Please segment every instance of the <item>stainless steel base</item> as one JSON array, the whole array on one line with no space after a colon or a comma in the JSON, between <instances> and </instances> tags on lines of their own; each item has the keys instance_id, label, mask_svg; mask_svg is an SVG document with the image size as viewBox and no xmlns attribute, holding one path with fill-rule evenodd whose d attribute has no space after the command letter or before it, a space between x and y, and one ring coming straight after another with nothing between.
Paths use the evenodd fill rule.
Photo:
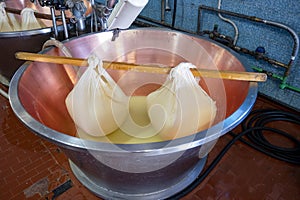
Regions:
<instances>
[{"instance_id":1,"label":"stainless steel base","mask_svg":"<svg viewBox=\"0 0 300 200\"><path fill-rule=\"evenodd\" d=\"M190 185L197 177L203 169L206 162L207 157L203 157L205 158L200 159L196 165L193 170L191 170L187 176L183 178L180 182L167 188L162 188L158 191L149 193L141 193L138 191L132 191L132 193L128 194L121 193L117 191L113 191L107 188L100 183L100 184L93 181L78 167L69 159L71 169L78 180L93 193L98 196L105 199L122 199L139 200L141 199L146 200L161 199L165 199L172 196L181 191Z\"/></svg>"}]
</instances>

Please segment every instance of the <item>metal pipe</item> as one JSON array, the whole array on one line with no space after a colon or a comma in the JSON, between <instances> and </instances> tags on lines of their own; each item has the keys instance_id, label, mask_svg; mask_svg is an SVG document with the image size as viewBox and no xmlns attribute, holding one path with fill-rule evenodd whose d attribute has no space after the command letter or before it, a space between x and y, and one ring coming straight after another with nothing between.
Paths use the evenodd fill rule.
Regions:
<instances>
[{"instance_id":1,"label":"metal pipe","mask_svg":"<svg viewBox=\"0 0 300 200\"><path fill-rule=\"evenodd\" d=\"M198 9L198 20L201 15L201 9L203 9L216 12L225 14L241 18L256 22L265 24L270 25L281 28L287 31L292 35L294 42L294 44L292 54L289 62L287 65L287 69L285 72L285 77L289 74L290 70L290 68L298 54L299 48L299 38L295 31L289 27L283 24L277 22L265 20L254 16L250 16L242 14L232 12L224 10L217 9L215 8L202 5L200 5ZM200 23L198 23L198 29L197 31L199 34L200 30Z\"/></svg>"},{"instance_id":2,"label":"metal pipe","mask_svg":"<svg viewBox=\"0 0 300 200\"><path fill-rule=\"evenodd\" d=\"M235 23L231 20L222 16L221 13L218 13L218 15L220 18L221 19L226 22L231 24L234 28L235 32L235 36L233 42L234 46L236 43L238 38L239 32L237 27ZM221 9L222 0L219 0L218 3L218 9Z\"/></svg>"},{"instance_id":3,"label":"metal pipe","mask_svg":"<svg viewBox=\"0 0 300 200\"><path fill-rule=\"evenodd\" d=\"M248 50L249 49L239 47L239 46L234 45L230 47L236 51L243 53L248 54L255 57L256 59L263 60L271 64L275 65L288 69L289 67L288 65L274 59L272 59L266 56L261 54L254 51Z\"/></svg>"},{"instance_id":4,"label":"metal pipe","mask_svg":"<svg viewBox=\"0 0 300 200\"><path fill-rule=\"evenodd\" d=\"M174 28L175 28L175 23L177 11L177 0L174 0L173 6L173 10L172 23L171 27Z\"/></svg>"},{"instance_id":5,"label":"metal pipe","mask_svg":"<svg viewBox=\"0 0 300 200\"><path fill-rule=\"evenodd\" d=\"M253 66L252 69L256 70L254 71L259 71L259 72L267 74L267 76L269 76L273 78L280 79L278 80L284 81L285 79L285 77L283 76L281 76L272 72L268 71L265 70L259 67ZM296 92L299 92L300 94L300 88L298 87L293 86L286 83L285 84L281 84L280 87L284 87L282 89L286 88Z\"/></svg>"},{"instance_id":6,"label":"metal pipe","mask_svg":"<svg viewBox=\"0 0 300 200\"><path fill-rule=\"evenodd\" d=\"M298 54L299 50L299 38L297 34L294 30L287 26L283 24L277 22L265 20L262 20L262 24L263 23L274 26L279 27L286 30L292 35L294 42L293 50L292 55L288 64L288 66L291 66L296 58ZM289 74L290 70L290 68L287 68L289 69L285 72L285 76L287 76Z\"/></svg>"},{"instance_id":7,"label":"metal pipe","mask_svg":"<svg viewBox=\"0 0 300 200\"><path fill-rule=\"evenodd\" d=\"M53 29L54 33L54 37L57 38L58 38L58 32L57 25L56 21L55 10L53 6L51 6L50 9L51 14L52 18Z\"/></svg>"},{"instance_id":8,"label":"metal pipe","mask_svg":"<svg viewBox=\"0 0 300 200\"><path fill-rule=\"evenodd\" d=\"M69 38L68 33L67 25L66 21L65 12L64 10L61 10L61 14L63 26L64 31L65 39L68 39Z\"/></svg>"},{"instance_id":9,"label":"metal pipe","mask_svg":"<svg viewBox=\"0 0 300 200\"><path fill-rule=\"evenodd\" d=\"M107 0L106 4L108 8L111 8L109 9L113 8L116 2L116 0Z\"/></svg>"},{"instance_id":10,"label":"metal pipe","mask_svg":"<svg viewBox=\"0 0 300 200\"><path fill-rule=\"evenodd\" d=\"M258 52L249 50L249 49L241 47L238 46L233 44L233 39L228 36L220 34L220 33L214 30L215 31L209 31L205 30L198 34L201 35L209 35L209 38L225 45L238 52L245 53L243 54L248 54L254 57L259 60L263 60L271 64L275 65L288 69L289 66L286 64L281 62L274 59L272 59Z\"/></svg>"},{"instance_id":11,"label":"metal pipe","mask_svg":"<svg viewBox=\"0 0 300 200\"><path fill-rule=\"evenodd\" d=\"M160 27L171 28L175 30L184 32L188 33L193 34L203 35L203 33L208 35L212 33L211 31L205 31L201 32L199 31L200 29L197 30L197 32L193 32L177 28L172 28L170 25L164 24L156 20L142 16L139 16L138 18L135 22L136 25L144 27L151 27L156 26ZM287 69L288 67L288 65L279 61L266 57L268 56L262 55L258 55L255 51L251 51L245 48L240 47L235 45L233 45L229 47L235 50L235 51L243 53L248 54L255 57L256 59L260 59L265 61L271 64L273 64ZM198 19L200 22L201 17L199 14ZM139 19L144 20L147 22L140 21Z\"/></svg>"},{"instance_id":12,"label":"metal pipe","mask_svg":"<svg viewBox=\"0 0 300 200\"><path fill-rule=\"evenodd\" d=\"M161 0L161 22L164 23L165 21L165 12L167 11L171 11L171 9L170 5L169 0Z\"/></svg>"},{"instance_id":13,"label":"metal pipe","mask_svg":"<svg viewBox=\"0 0 300 200\"><path fill-rule=\"evenodd\" d=\"M165 11L171 11L171 6L170 8L169 0L165 0L165 8L164 6Z\"/></svg>"},{"instance_id":14,"label":"metal pipe","mask_svg":"<svg viewBox=\"0 0 300 200\"><path fill-rule=\"evenodd\" d=\"M166 0L161 0L161 22L164 23L165 19L165 8Z\"/></svg>"},{"instance_id":15,"label":"metal pipe","mask_svg":"<svg viewBox=\"0 0 300 200\"><path fill-rule=\"evenodd\" d=\"M96 13L95 9L95 5L94 0L90 0L91 5L92 9L91 17L90 24L90 29L91 33L94 32L94 25L95 11Z\"/></svg>"},{"instance_id":16,"label":"metal pipe","mask_svg":"<svg viewBox=\"0 0 300 200\"><path fill-rule=\"evenodd\" d=\"M253 16L243 15L245 14L236 13L229 11L218 9L211 7L203 5L200 5L198 8L198 10L204 9L205 10L213 11L215 12L229 15L241 18L244 18L250 20L255 21L256 18L257 20L257 17Z\"/></svg>"}]
</instances>

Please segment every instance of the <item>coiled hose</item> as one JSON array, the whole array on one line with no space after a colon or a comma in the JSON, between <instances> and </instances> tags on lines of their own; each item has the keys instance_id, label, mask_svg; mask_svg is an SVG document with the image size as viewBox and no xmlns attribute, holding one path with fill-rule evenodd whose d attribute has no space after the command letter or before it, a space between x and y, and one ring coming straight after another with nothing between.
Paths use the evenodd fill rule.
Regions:
<instances>
[{"instance_id":1,"label":"coiled hose","mask_svg":"<svg viewBox=\"0 0 300 200\"><path fill-rule=\"evenodd\" d=\"M276 110L262 109L264 110L259 110L253 111L249 117L244 121L242 123L243 132L247 131L247 134L246 134L248 141L242 138L239 139L239 140L255 149L272 157L280 160L294 164L300 165L300 141L295 137L286 132L276 128L271 128L266 125L271 122L282 121L288 122L300 125L300 116L295 114L284 111ZM277 146L269 142L264 135L264 131L272 132L272 134L278 134L286 138L294 143L294 147L289 148ZM232 131L230 134L233 135Z\"/></svg>"},{"instance_id":2,"label":"coiled hose","mask_svg":"<svg viewBox=\"0 0 300 200\"><path fill-rule=\"evenodd\" d=\"M195 181L186 188L168 199L179 199L183 197L189 193L193 190L203 181L219 162L225 154L235 142L239 140L244 143L255 149L272 157L283 161L297 165L300 165L300 142L297 138L282 130L266 126L271 122L282 121L292 123L300 126L300 115L280 110L268 109L259 109L251 112L248 116L241 124L242 128L242 132L238 134L234 134L232 131L228 133L234 137L222 150L219 154L208 167L205 171L198 176ZM269 142L264 135L266 131L273 134L278 134L286 138L294 143L294 146L290 148L277 146ZM242 138L244 135L247 139Z\"/></svg>"}]
</instances>

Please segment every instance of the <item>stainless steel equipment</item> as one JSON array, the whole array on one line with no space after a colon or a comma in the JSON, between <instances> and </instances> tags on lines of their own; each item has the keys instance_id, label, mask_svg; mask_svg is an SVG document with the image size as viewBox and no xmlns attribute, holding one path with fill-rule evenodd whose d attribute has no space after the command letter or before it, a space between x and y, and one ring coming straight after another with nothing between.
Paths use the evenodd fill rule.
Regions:
<instances>
[{"instance_id":1,"label":"stainless steel equipment","mask_svg":"<svg viewBox=\"0 0 300 200\"><path fill-rule=\"evenodd\" d=\"M16 51L22 51L37 52L41 50L43 43L49 39L54 36L52 24L52 20L41 19L41 21L47 26L44 28L33 30L20 31L12 32L0 32L0 43L1 47L8 47L6 48L1 48L0 53L0 57L1 61L0 66L0 74L9 81L11 79L14 73L23 62L15 59L14 55ZM34 4L28 0L18 0L20 1L12 0L5 0L6 7L21 10L26 7L31 8L35 10L39 13L51 15L49 7L43 7L38 4ZM57 31L62 34L63 28L60 21L57 27ZM87 10L86 14L90 13L91 9L86 0L85 5L87 6ZM67 10L66 13L66 17L70 18L73 14ZM20 15L16 15L16 19L20 19Z\"/></svg>"},{"instance_id":2,"label":"stainless steel equipment","mask_svg":"<svg viewBox=\"0 0 300 200\"><path fill-rule=\"evenodd\" d=\"M10 104L17 117L34 133L58 145L64 152L68 156L72 170L81 183L98 196L108 199L163 199L171 196L189 185L201 171L205 163L206 156L217 139L239 124L249 113L256 99L257 91L257 84L252 82L233 81L208 78L201 78L200 84L216 102L218 110L216 118L211 128L186 137L168 141L139 144L115 144L85 140L75 137L76 131L74 124L67 111L65 104L65 99L77 80L76 71L80 68L65 65L31 62L27 62L18 69L11 81L9 90ZM244 71L243 64L235 53L208 40L174 31L158 29L133 29L120 32L118 37L112 42L113 31L91 34L68 40L64 44L70 50L74 57L87 58L92 52L105 60L129 62L143 64L158 64L172 66L184 61L190 62L201 68L227 70ZM166 75L150 74L129 71L120 71L108 70L126 94L141 95L147 95L165 81ZM50 48L41 53L52 55L63 55L57 48Z\"/></svg>"}]
</instances>

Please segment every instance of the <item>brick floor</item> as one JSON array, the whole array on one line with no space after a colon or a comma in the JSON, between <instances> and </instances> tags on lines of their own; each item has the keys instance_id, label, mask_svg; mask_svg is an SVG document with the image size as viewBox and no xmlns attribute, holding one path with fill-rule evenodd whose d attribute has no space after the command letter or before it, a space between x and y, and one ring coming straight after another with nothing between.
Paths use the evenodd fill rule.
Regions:
<instances>
[{"instance_id":1,"label":"brick floor","mask_svg":"<svg viewBox=\"0 0 300 200\"><path fill-rule=\"evenodd\" d=\"M35 135L23 126L11 110L8 100L0 96L0 164L0 199L6 200L35 199L51 199L53 195L52 190L69 180L72 181L73 186L58 197L57 199L62 200L68 199L77 200L93 200L99 199L78 182L71 171L67 159L58 147ZM254 150L238 141L225 155L218 165L198 187L182 199L186 200L193 199L197 200L204 199L268 199L272 200L279 199L293 200L300 199L300 167L277 160L267 156ZM207 166L228 142L232 137L228 134L220 138L215 147L208 156ZM255 108L263 108L268 107L280 109L287 109L261 97L255 103ZM299 126L294 126L290 128L291 131L298 132ZM241 127L237 127L234 131L239 131Z\"/></svg>"}]
</instances>

